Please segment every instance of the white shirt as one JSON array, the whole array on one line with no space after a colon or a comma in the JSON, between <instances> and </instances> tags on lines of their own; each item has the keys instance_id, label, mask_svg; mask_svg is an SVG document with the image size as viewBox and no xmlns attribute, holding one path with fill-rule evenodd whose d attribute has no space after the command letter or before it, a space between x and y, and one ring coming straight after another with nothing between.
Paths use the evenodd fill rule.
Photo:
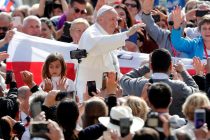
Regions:
<instances>
[{"instance_id":1,"label":"white shirt","mask_svg":"<svg viewBox=\"0 0 210 140\"><path fill-rule=\"evenodd\" d=\"M151 77L153 79L169 79L169 76L167 74L163 73L153 73Z\"/></svg>"},{"instance_id":2,"label":"white shirt","mask_svg":"<svg viewBox=\"0 0 210 140\"><path fill-rule=\"evenodd\" d=\"M184 31L186 33L186 37L190 38L191 39L197 38L197 37L201 36L200 32L198 31L198 27L193 27L195 28L187 27L189 28L185 28Z\"/></svg>"},{"instance_id":3,"label":"white shirt","mask_svg":"<svg viewBox=\"0 0 210 140\"><path fill-rule=\"evenodd\" d=\"M65 85L65 87L69 87L67 89L67 91L75 91L75 87L74 82L70 79L67 78ZM61 78L62 77L51 77L52 84L53 86L53 90L57 90L57 85L59 81ZM40 87L44 86L44 81L42 81L42 84L41 82Z\"/></svg>"},{"instance_id":4,"label":"white shirt","mask_svg":"<svg viewBox=\"0 0 210 140\"><path fill-rule=\"evenodd\" d=\"M77 94L79 97L81 103L83 100L83 93L85 92L86 88L87 81L96 81L96 85L99 90L102 86L102 76L103 72L118 71L116 72L120 73L119 66L119 64L116 56L113 51L114 50L120 47L125 45L125 40L128 38L126 34L128 32L124 32L116 34L110 35L97 23L95 23L86 30L81 37L79 44L79 49L85 49L88 53L87 58L82 59L82 61L79 65L78 69L78 73L76 77L77 83L76 81L76 86Z\"/></svg>"},{"instance_id":5,"label":"white shirt","mask_svg":"<svg viewBox=\"0 0 210 140\"><path fill-rule=\"evenodd\" d=\"M194 128L195 130L194 123L193 122L188 120L188 123L180 128L175 130L174 129L174 133L180 132L184 132L188 134L190 136L191 140L195 140L196 138L195 139Z\"/></svg>"}]
</instances>

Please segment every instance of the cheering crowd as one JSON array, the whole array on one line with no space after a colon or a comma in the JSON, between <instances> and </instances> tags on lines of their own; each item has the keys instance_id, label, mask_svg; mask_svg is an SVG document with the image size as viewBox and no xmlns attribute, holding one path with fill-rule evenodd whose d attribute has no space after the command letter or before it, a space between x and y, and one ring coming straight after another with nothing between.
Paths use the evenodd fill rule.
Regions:
<instances>
[{"instance_id":1,"label":"cheering crowd","mask_svg":"<svg viewBox=\"0 0 210 140\"><path fill-rule=\"evenodd\" d=\"M9 140L89 140L184 140L210 140L210 20L210 2L206 0L99 0L51 0L41 0L32 6L22 5L8 12L1 8L0 19L0 139ZM23 69L20 73L23 85L19 87L17 81L15 72L6 69L7 65L6 59L10 57L8 50L9 43L18 31L28 35L76 45L78 49L71 51L71 59L77 59L79 63L75 63L76 79L69 79L67 73L67 66L63 54L58 51L46 56L41 72L42 82L38 83L34 80L37 76L27 69ZM121 74L116 50L138 53L148 53L150 57L136 68L125 74ZM192 63L195 73L190 75L182 62L182 58L192 59ZM179 58L176 62L172 62L172 57Z\"/></svg>"}]
</instances>

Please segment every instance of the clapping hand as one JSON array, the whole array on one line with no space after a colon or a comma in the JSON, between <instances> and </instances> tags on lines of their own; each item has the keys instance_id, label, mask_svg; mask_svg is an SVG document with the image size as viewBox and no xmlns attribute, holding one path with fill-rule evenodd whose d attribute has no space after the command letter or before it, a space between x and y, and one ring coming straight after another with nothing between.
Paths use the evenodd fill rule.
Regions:
<instances>
[{"instance_id":1,"label":"clapping hand","mask_svg":"<svg viewBox=\"0 0 210 140\"><path fill-rule=\"evenodd\" d=\"M66 87L66 82L67 78L63 77L63 78L59 80L56 84L57 84L57 89L61 91L67 91L68 87L68 84Z\"/></svg>"}]
</instances>

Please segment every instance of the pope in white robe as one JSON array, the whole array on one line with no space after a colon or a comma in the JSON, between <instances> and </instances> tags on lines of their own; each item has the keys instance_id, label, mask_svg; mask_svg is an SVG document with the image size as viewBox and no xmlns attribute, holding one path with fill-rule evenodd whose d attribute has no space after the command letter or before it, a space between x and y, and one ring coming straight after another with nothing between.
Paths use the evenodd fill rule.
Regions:
<instances>
[{"instance_id":1,"label":"pope in white robe","mask_svg":"<svg viewBox=\"0 0 210 140\"><path fill-rule=\"evenodd\" d=\"M113 71L120 73L118 60L113 50L117 50L116 49L125 45L125 40L131 35L135 33L140 26L130 27L132 28L128 31L120 33L113 34L115 30L115 29L118 25L117 21L118 19L118 15L114 8L110 6L104 5L98 10L96 19L96 23L89 27L83 34L79 42L79 49L86 49L87 53L88 53L86 58L82 59L82 61L79 65L77 70L76 81L76 86L77 94L79 97L81 103L83 100L83 95L86 89L87 80L88 81L96 81L96 83L97 89L101 89L102 85L102 78L103 72L108 72Z\"/></svg>"}]
</instances>

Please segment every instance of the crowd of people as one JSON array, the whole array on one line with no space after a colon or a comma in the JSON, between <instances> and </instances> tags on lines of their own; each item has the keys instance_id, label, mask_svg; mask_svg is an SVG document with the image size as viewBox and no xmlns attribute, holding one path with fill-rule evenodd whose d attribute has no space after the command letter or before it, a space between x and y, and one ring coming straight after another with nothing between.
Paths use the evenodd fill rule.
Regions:
<instances>
[{"instance_id":1,"label":"crowd of people","mask_svg":"<svg viewBox=\"0 0 210 140\"><path fill-rule=\"evenodd\" d=\"M205 0L92 0L41 0L32 6L24 5L17 7L10 12L6 12L1 7L0 19L0 139L9 140L83 140L177 140L210 140L210 12L210 2ZM15 72L6 70L7 63L6 59L9 57L8 46L17 31L28 35L76 45L78 55L73 56L80 60L76 64L76 79L69 79L67 73L67 66L63 54L56 52L47 55L41 71L42 82L38 83L33 79L37 76L28 70L23 69L20 74L24 85L17 87ZM148 54L149 58L136 68L125 74L121 73L116 50ZM182 62L182 58L192 59L192 65L195 71L195 75L190 75ZM179 58L176 62L172 61L172 57Z\"/></svg>"}]
</instances>

